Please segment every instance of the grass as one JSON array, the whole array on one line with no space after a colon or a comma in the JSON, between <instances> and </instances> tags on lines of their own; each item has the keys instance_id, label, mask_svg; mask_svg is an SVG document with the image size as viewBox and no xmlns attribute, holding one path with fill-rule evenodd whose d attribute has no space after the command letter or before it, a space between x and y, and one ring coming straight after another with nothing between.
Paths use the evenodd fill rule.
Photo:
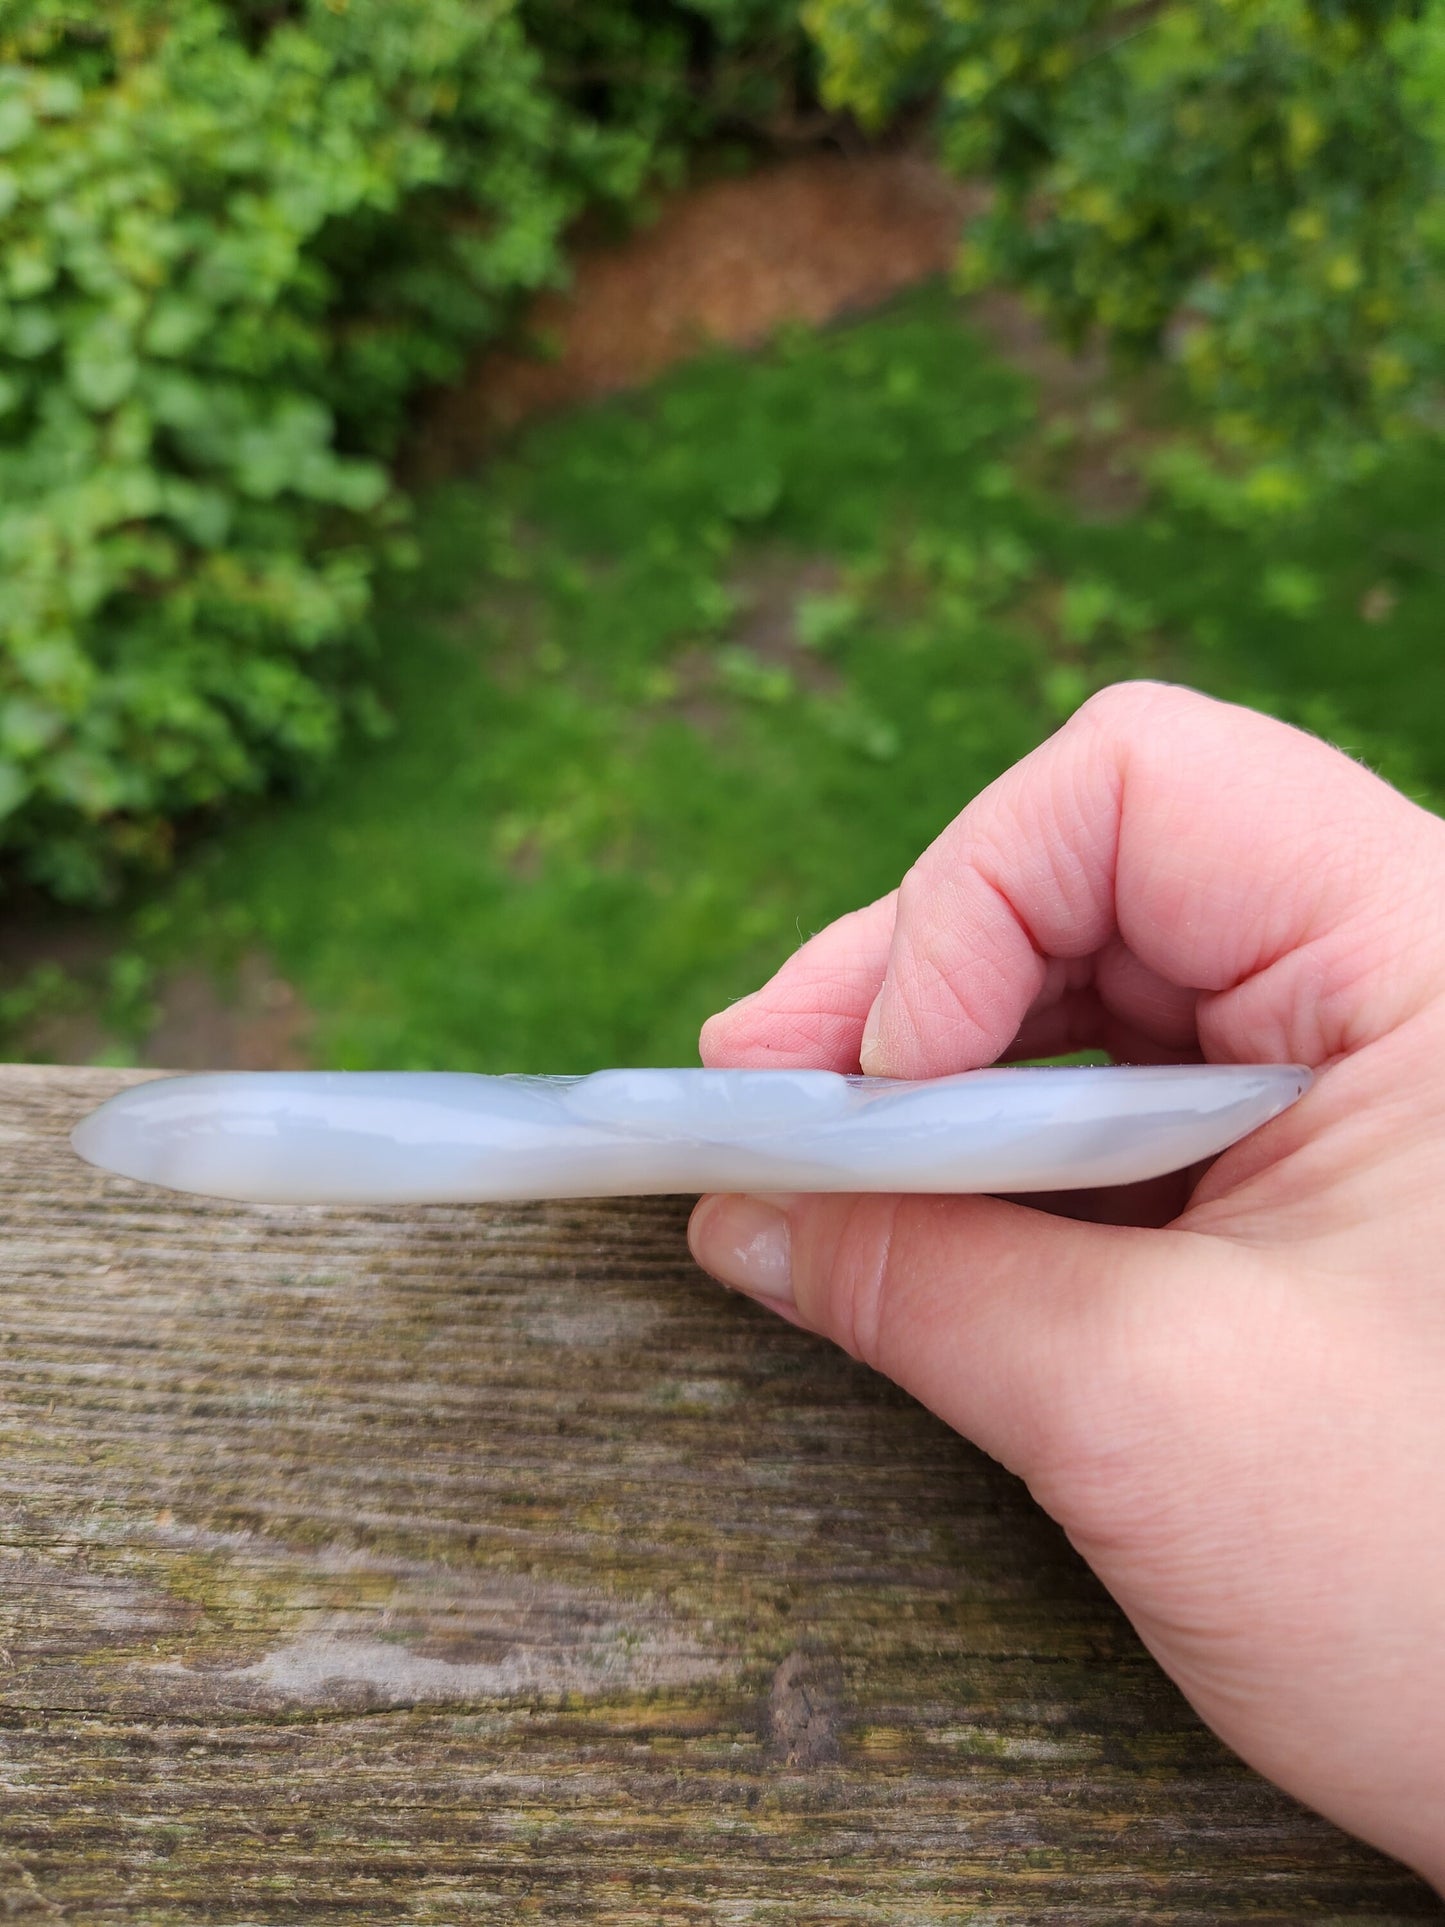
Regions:
<instances>
[{"instance_id":1,"label":"grass","mask_svg":"<svg viewBox=\"0 0 1445 1927\"><path fill-rule=\"evenodd\" d=\"M1047 481L1068 452L1069 423L1040 423L1029 386L961 323L956 302L935 288L848 329L787 335L761 356L708 358L641 396L573 414L531 431L501 464L431 495L419 514L422 567L386 592L377 681L396 726L388 740L355 746L313 796L279 800L218 837L133 915L129 945L141 959L230 958L259 941L315 1012L314 1056L325 1065L547 1070L693 1060L701 1018L759 982L810 930L885 889L971 795L1056 726L1091 689L1122 675L1165 674L1303 721L1351 747L1423 798L1445 794L1445 498L1439 461L1403 460L1369 491L1268 542L1159 504L1107 525L1084 520Z\"/></svg>"}]
</instances>

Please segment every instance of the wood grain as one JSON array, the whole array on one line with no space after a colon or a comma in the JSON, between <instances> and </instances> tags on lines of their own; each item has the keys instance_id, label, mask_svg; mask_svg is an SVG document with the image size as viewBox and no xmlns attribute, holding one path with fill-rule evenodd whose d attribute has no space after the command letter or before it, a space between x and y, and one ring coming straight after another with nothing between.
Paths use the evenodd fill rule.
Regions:
<instances>
[{"instance_id":1,"label":"wood grain","mask_svg":"<svg viewBox=\"0 0 1445 1927\"><path fill-rule=\"evenodd\" d=\"M68 1125L135 1072L12 1069L0 1072L5 1227L0 1256L4 1524L0 1551L0 1903L12 1914L79 1921L780 1923L1379 1922L1445 1918L1425 1888L1254 1778L1203 1731L1083 1566L1015 1482L886 1385L824 1346L712 1287L689 1265L683 1201L365 1212L211 1205L100 1177L69 1153Z\"/></svg>"}]
</instances>

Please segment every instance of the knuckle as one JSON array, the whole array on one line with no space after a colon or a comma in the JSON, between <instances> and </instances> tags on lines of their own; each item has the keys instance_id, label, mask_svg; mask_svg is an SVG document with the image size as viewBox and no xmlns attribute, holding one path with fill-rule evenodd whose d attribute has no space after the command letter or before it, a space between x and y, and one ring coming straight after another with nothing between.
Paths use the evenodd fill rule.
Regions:
<instances>
[{"instance_id":1,"label":"knuckle","mask_svg":"<svg viewBox=\"0 0 1445 1927\"><path fill-rule=\"evenodd\" d=\"M1201 710L1208 700L1195 692L1178 686L1151 680L1132 680L1109 685L1091 695L1075 713L1070 724L1099 729L1114 737L1131 735L1145 719L1157 720L1163 715L1176 715L1182 710Z\"/></svg>"},{"instance_id":2,"label":"knuckle","mask_svg":"<svg viewBox=\"0 0 1445 1927\"><path fill-rule=\"evenodd\" d=\"M899 884L897 893L896 926L901 931L911 931L925 919L935 893L921 858L911 865Z\"/></svg>"},{"instance_id":3,"label":"knuckle","mask_svg":"<svg viewBox=\"0 0 1445 1927\"><path fill-rule=\"evenodd\" d=\"M892 959L893 989L916 1021L951 1015L959 1000L955 981L963 932L950 910L945 879L937 866L927 871L915 864L901 888L899 929L903 939Z\"/></svg>"}]
</instances>

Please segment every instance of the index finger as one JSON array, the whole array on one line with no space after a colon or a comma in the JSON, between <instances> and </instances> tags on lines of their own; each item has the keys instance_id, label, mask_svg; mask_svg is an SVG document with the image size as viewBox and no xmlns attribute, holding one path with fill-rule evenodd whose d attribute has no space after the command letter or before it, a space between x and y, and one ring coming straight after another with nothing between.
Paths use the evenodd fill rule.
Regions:
<instances>
[{"instance_id":1,"label":"index finger","mask_svg":"<svg viewBox=\"0 0 1445 1927\"><path fill-rule=\"evenodd\" d=\"M853 1009L870 970L879 988L856 1042L863 1070L876 1075L920 1077L986 1065L1008 1050L1030 1013L1079 998L1107 1019L1186 1052L1191 1041L1213 1060L1323 1063L1390 1030L1441 991L1445 969L1445 825L1334 748L1272 719L1174 687L1136 682L1101 692L1058 733L978 796L920 858L900 886L890 927L869 958L848 954ZM788 967L746 1007L749 1035L765 1035L774 1000L804 1029ZM714 1028L709 1061L725 1061L727 1035ZM815 941L809 974L817 981L827 933ZM844 1053L834 1025L834 1060Z\"/></svg>"}]
</instances>

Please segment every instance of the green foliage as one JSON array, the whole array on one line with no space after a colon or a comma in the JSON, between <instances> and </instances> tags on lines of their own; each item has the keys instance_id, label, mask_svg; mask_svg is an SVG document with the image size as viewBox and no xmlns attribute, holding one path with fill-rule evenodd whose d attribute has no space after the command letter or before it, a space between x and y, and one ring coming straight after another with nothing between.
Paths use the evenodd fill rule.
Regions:
<instances>
[{"instance_id":1,"label":"green foliage","mask_svg":"<svg viewBox=\"0 0 1445 1927\"><path fill-rule=\"evenodd\" d=\"M802 99L812 98L812 59L800 26L796 0L691 0L689 5L628 3L624 0L522 0L522 17L529 39L543 52L550 81L568 98L586 102L590 113L609 126L625 127L657 143L665 157L673 136L704 137L719 129L750 135L785 126Z\"/></svg>"},{"instance_id":2,"label":"green foliage","mask_svg":"<svg viewBox=\"0 0 1445 1927\"><path fill-rule=\"evenodd\" d=\"M586 36L559 0L296 0L276 7L247 0L0 0L0 852L46 888L71 899L96 896L122 862L164 856L174 821L331 757L348 724L375 722L375 706L359 688L375 566L401 553L401 501L385 467L417 385L454 378L469 350L503 325L521 294L561 277L563 229L588 204L631 205L674 144L709 124L707 59L719 70L719 112L741 113L740 50L752 34L783 64L792 12L774 0L714 0L636 10L609 0L585 10ZM625 54L647 81L599 82L592 56Z\"/></svg>"},{"instance_id":3,"label":"green foliage","mask_svg":"<svg viewBox=\"0 0 1445 1927\"><path fill-rule=\"evenodd\" d=\"M1209 410L1222 446L1245 479L1236 494L1246 515L1297 506L1321 473L1350 474L1392 439L1442 429L1445 318L1445 0L1038 0L809 0L804 13L825 55L824 95L878 125L911 100L937 99L946 154L955 168L996 182L994 205L972 234L963 265L971 283L997 276L1026 284L1072 339L1098 327L1128 355L1172 354ZM1174 469L1201 502L1211 493L1206 475Z\"/></svg>"},{"instance_id":4,"label":"green foliage","mask_svg":"<svg viewBox=\"0 0 1445 1927\"><path fill-rule=\"evenodd\" d=\"M936 288L860 325L790 340L758 358L712 357L641 395L534 427L498 469L438 491L419 506L420 572L389 584L379 604L380 679L400 725L385 745L347 747L324 790L268 803L191 858L133 919L128 946L163 969L261 948L317 1016L310 1047L321 1065L547 1071L692 1059L702 1017L755 985L814 928L888 888L971 795L1036 744L1096 688L1123 675L1162 674L1274 711L1332 737L1425 800L1445 796L1445 461L1403 451L1364 489L1281 530L1229 530L1167 503L1111 524L1083 518L1027 482L1046 434L1024 382L960 325L956 304Z\"/></svg>"}]
</instances>

